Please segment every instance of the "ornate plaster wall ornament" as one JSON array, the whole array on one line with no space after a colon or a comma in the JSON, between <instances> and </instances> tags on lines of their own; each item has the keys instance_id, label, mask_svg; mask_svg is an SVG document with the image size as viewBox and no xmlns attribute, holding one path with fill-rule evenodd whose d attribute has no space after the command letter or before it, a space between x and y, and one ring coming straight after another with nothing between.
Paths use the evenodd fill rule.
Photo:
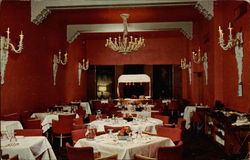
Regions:
<instances>
[{"instance_id":1,"label":"ornate plaster wall ornament","mask_svg":"<svg viewBox=\"0 0 250 160\"><path fill-rule=\"evenodd\" d=\"M67 51L64 55L64 62L61 58L61 51L59 51L59 55L58 56L55 54L54 53L53 60L53 84L55 87L56 83L56 77L58 69L58 65L60 64L62 65L66 65L67 63Z\"/></svg>"},{"instance_id":2,"label":"ornate plaster wall ornament","mask_svg":"<svg viewBox=\"0 0 250 160\"><path fill-rule=\"evenodd\" d=\"M23 49L23 40L24 36L21 30L20 38L18 46L18 49L15 49L15 47L10 41L10 36L9 38L10 30L8 27L6 33L7 33L7 37L1 36L0 39L0 50L1 66L1 84L4 84L4 82L6 66L8 62L9 48L11 48L11 49L14 53L18 53L19 55Z\"/></svg>"},{"instance_id":3,"label":"ornate plaster wall ornament","mask_svg":"<svg viewBox=\"0 0 250 160\"><path fill-rule=\"evenodd\" d=\"M89 60L84 61L86 60L84 58L81 65L81 63L78 63L78 84L80 87L81 78L82 70L86 71L87 69L88 71L89 65Z\"/></svg>"},{"instance_id":4,"label":"ornate plaster wall ornament","mask_svg":"<svg viewBox=\"0 0 250 160\"><path fill-rule=\"evenodd\" d=\"M207 52L205 52L203 58L203 67L205 75L205 84L208 85L208 61Z\"/></svg>"},{"instance_id":5,"label":"ornate plaster wall ornament","mask_svg":"<svg viewBox=\"0 0 250 160\"><path fill-rule=\"evenodd\" d=\"M186 58L182 58L184 59L181 59L181 68L184 69L188 69L189 77L189 83L191 86L192 82L192 65L190 60L188 64L186 62Z\"/></svg>"},{"instance_id":6,"label":"ornate plaster wall ornament","mask_svg":"<svg viewBox=\"0 0 250 160\"><path fill-rule=\"evenodd\" d=\"M195 7L203 16L209 20L211 20L214 15L213 4L214 4L213 0L197 0L197 2L195 6Z\"/></svg>"},{"instance_id":7,"label":"ornate plaster wall ornament","mask_svg":"<svg viewBox=\"0 0 250 160\"><path fill-rule=\"evenodd\" d=\"M243 45L242 47L243 41L242 32L238 32L236 35L236 40L237 38L235 46L235 56L237 64L238 74L238 96L242 96L242 78L243 64L243 60L242 62L243 56Z\"/></svg>"}]
</instances>

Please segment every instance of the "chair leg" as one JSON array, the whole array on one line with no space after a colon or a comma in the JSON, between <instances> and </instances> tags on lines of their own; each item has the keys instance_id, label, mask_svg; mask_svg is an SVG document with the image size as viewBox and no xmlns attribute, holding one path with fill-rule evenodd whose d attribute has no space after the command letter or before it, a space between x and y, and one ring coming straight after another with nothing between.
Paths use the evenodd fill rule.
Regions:
<instances>
[{"instance_id":1,"label":"chair leg","mask_svg":"<svg viewBox=\"0 0 250 160\"><path fill-rule=\"evenodd\" d=\"M60 147L62 147L62 134L60 134Z\"/></svg>"}]
</instances>

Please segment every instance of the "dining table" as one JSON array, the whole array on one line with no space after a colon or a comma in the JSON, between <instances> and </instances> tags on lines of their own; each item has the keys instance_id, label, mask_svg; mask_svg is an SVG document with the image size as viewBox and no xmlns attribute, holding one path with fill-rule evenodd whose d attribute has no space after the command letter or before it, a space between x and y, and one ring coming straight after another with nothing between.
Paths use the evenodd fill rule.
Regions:
<instances>
[{"instance_id":1,"label":"dining table","mask_svg":"<svg viewBox=\"0 0 250 160\"><path fill-rule=\"evenodd\" d=\"M143 131L153 133L155 134L156 132L155 126L158 125L162 125L163 123L163 121L155 118L151 118L149 117L145 118L140 118L134 117L132 121L127 121L127 120L122 118L114 117L115 118L98 119L89 123L89 125L93 126L98 129L97 130L98 132L102 132L105 131L104 126L105 125L115 127L128 126L132 129L130 130Z\"/></svg>"},{"instance_id":2,"label":"dining table","mask_svg":"<svg viewBox=\"0 0 250 160\"><path fill-rule=\"evenodd\" d=\"M104 135L96 136L93 140L89 140L85 138L81 139L78 140L74 146L75 147L93 147L95 153L96 152L100 152L101 156L105 156L115 154L117 154L119 160L128 160L133 159L134 155L134 154L138 154L150 157L156 157L158 148L161 146L175 146L175 145L171 139L166 137L152 136L145 134L140 135L132 136L126 139L119 140L118 136L114 134L110 135L111 134L102 134Z\"/></svg>"},{"instance_id":3,"label":"dining table","mask_svg":"<svg viewBox=\"0 0 250 160\"><path fill-rule=\"evenodd\" d=\"M0 121L1 125L1 133L2 135L7 134L5 135L9 137L12 136L14 134L14 130L17 129L23 129L23 127L21 123L19 122L21 121L6 121L2 120Z\"/></svg>"},{"instance_id":4,"label":"dining table","mask_svg":"<svg viewBox=\"0 0 250 160\"><path fill-rule=\"evenodd\" d=\"M191 122L192 112L196 112L197 109L206 109L210 108L208 106L200 105L197 105L193 106L186 106L184 110L184 114L183 117L186 121L185 126L186 129L189 129L191 125Z\"/></svg>"},{"instance_id":5,"label":"dining table","mask_svg":"<svg viewBox=\"0 0 250 160\"><path fill-rule=\"evenodd\" d=\"M1 139L1 146L2 154L7 154L11 157L18 155L19 160L38 160L36 159L43 160L55 160L57 159L53 150L49 142L46 137L42 136L26 136L28 137L20 136L16 136L16 140L14 142L13 140L11 141L8 139Z\"/></svg>"},{"instance_id":6,"label":"dining table","mask_svg":"<svg viewBox=\"0 0 250 160\"><path fill-rule=\"evenodd\" d=\"M57 120L59 119L59 115L71 115L76 113L66 112L56 111L54 112L49 112L33 113L31 116L31 118L37 118L41 120L41 124L43 132L44 133L49 129L51 128L52 124L52 120ZM76 118L77 118L80 116L76 114Z\"/></svg>"}]
</instances>

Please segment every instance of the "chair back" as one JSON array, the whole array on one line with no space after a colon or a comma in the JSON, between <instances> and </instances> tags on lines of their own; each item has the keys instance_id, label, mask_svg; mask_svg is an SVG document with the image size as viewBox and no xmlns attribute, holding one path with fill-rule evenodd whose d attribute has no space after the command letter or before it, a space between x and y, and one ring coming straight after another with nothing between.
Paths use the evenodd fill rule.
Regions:
<instances>
[{"instance_id":1,"label":"chair back","mask_svg":"<svg viewBox=\"0 0 250 160\"><path fill-rule=\"evenodd\" d=\"M96 120L96 115L89 115L89 119L91 123L92 121ZM100 116L104 119L107 118L107 114L103 114Z\"/></svg>"},{"instance_id":2,"label":"chair back","mask_svg":"<svg viewBox=\"0 0 250 160\"><path fill-rule=\"evenodd\" d=\"M175 146L169 146L159 147L157 154L157 160L182 160L183 148L183 143L182 141L178 141L180 142Z\"/></svg>"},{"instance_id":3,"label":"chair back","mask_svg":"<svg viewBox=\"0 0 250 160\"><path fill-rule=\"evenodd\" d=\"M43 134L43 130L41 129L18 129L14 130L15 135L18 136L42 136Z\"/></svg>"},{"instance_id":4,"label":"chair back","mask_svg":"<svg viewBox=\"0 0 250 160\"><path fill-rule=\"evenodd\" d=\"M87 125L83 124L82 125L74 123L73 122L72 130L82 129L86 129L87 127Z\"/></svg>"},{"instance_id":5,"label":"chair back","mask_svg":"<svg viewBox=\"0 0 250 160\"><path fill-rule=\"evenodd\" d=\"M75 118L73 119L73 123L79 125L83 125L83 118L81 117L77 118Z\"/></svg>"},{"instance_id":6,"label":"chair back","mask_svg":"<svg viewBox=\"0 0 250 160\"><path fill-rule=\"evenodd\" d=\"M168 105L168 109L171 110L178 110L179 108L178 101L171 101Z\"/></svg>"},{"instance_id":7,"label":"chair back","mask_svg":"<svg viewBox=\"0 0 250 160\"><path fill-rule=\"evenodd\" d=\"M97 158L94 160L117 160L118 156L119 155L116 154L107 156L103 157Z\"/></svg>"},{"instance_id":8,"label":"chair back","mask_svg":"<svg viewBox=\"0 0 250 160\"><path fill-rule=\"evenodd\" d=\"M70 133L72 133L72 140L74 144L80 139L84 138L85 136L86 131L87 133L87 129L76 129L78 130L74 130Z\"/></svg>"},{"instance_id":9,"label":"chair back","mask_svg":"<svg viewBox=\"0 0 250 160\"><path fill-rule=\"evenodd\" d=\"M2 119L8 121L20 121L20 115L17 113L10 113L12 114L3 115Z\"/></svg>"},{"instance_id":10,"label":"chair back","mask_svg":"<svg viewBox=\"0 0 250 160\"><path fill-rule=\"evenodd\" d=\"M41 129L41 120L37 119L25 119L23 123L25 129Z\"/></svg>"},{"instance_id":11,"label":"chair back","mask_svg":"<svg viewBox=\"0 0 250 160\"><path fill-rule=\"evenodd\" d=\"M19 160L19 159L18 155L16 155L12 157L7 160Z\"/></svg>"},{"instance_id":12,"label":"chair back","mask_svg":"<svg viewBox=\"0 0 250 160\"><path fill-rule=\"evenodd\" d=\"M111 128L113 133L117 132L123 128L123 126L116 127L105 125L104 124L104 129L106 133L109 133L109 128L110 130Z\"/></svg>"},{"instance_id":13,"label":"chair back","mask_svg":"<svg viewBox=\"0 0 250 160\"><path fill-rule=\"evenodd\" d=\"M69 120L73 121L74 118L75 120L76 114L64 114L57 116L60 118L58 119L64 121L67 120L65 121Z\"/></svg>"},{"instance_id":14,"label":"chair back","mask_svg":"<svg viewBox=\"0 0 250 160\"><path fill-rule=\"evenodd\" d=\"M158 137L159 136L166 137L170 138L173 142L177 142L181 140L182 140L182 130L178 128L171 128L158 125L156 125L156 129Z\"/></svg>"},{"instance_id":15,"label":"chair back","mask_svg":"<svg viewBox=\"0 0 250 160\"><path fill-rule=\"evenodd\" d=\"M86 114L86 110L84 110L81 108L80 108L76 110L76 112L79 116L79 117L84 119Z\"/></svg>"},{"instance_id":16,"label":"chair back","mask_svg":"<svg viewBox=\"0 0 250 160\"><path fill-rule=\"evenodd\" d=\"M67 141L66 146L68 160L94 160L94 158L93 147L72 147Z\"/></svg>"},{"instance_id":17,"label":"chair back","mask_svg":"<svg viewBox=\"0 0 250 160\"><path fill-rule=\"evenodd\" d=\"M52 133L57 134L71 134L72 129L73 119L68 119L62 120L62 119L60 120L52 120Z\"/></svg>"},{"instance_id":18,"label":"chair back","mask_svg":"<svg viewBox=\"0 0 250 160\"><path fill-rule=\"evenodd\" d=\"M169 122L170 117L169 116L161 115L155 115L152 117L159 119L163 121L163 124L168 124Z\"/></svg>"},{"instance_id":19,"label":"chair back","mask_svg":"<svg viewBox=\"0 0 250 160\"><path fill-rule=\"evenodd\" d=\"M154 158L152 158L141 155L137 154L134 155L134 160L157 160Z\"/></svg>"},{"instance_id":20,"label":"chair back","mask_svg":"<svg viewBox=\"0 0 250 160\"><path fill-rule=\"evenodd\" d=\"M186 121L184 118L178 118L176 127L181 129L184 130L185 129L185 125Z\"/></svg>"}]
</instances>

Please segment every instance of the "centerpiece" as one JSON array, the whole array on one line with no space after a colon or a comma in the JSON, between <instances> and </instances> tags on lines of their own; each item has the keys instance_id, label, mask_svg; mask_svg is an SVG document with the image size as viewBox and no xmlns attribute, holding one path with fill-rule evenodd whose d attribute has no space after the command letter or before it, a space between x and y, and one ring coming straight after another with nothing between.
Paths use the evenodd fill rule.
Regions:
<instances>
[{"instance_id":1,"label":"centerpiece","mask_svg":"<svg viewBox=\"0 0 250 160\"><path fill-rule=\"evenodd\" d=\"M129 121L127 122L133 121L133 115L131 114L124 114L123 117L123 119Z\"/></svg>"},{"instance_id":2,"label":"centerpiece","mask_svg":"<svg viewBox=\"0 0 250 160\"><path fill-rule=\"evenodd\" d=\"M118 134L117 136L119 140L127 140L127 138L128 138L130 133L132 132L130 127L128 126L123 127L120 131L119 129Z\"/></svg>"}]
</instances>

